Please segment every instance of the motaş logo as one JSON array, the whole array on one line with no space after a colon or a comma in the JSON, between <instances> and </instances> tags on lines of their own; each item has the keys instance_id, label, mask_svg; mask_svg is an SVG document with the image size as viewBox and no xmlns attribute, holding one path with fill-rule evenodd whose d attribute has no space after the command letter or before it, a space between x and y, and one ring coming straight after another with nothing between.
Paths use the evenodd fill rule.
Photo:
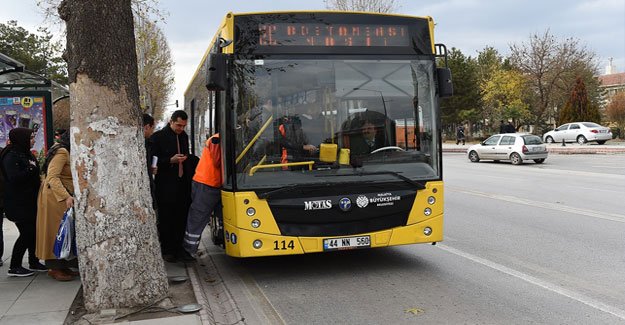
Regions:
<instances>
[{"instance_id":1,"label":"mota\u015f logo","mask_svg":"<svg viewBox=\"0 0 625 325\"><path fill-rule=\"evenodd\" d=\"M304 201L304 210L317 210L330 209L332 208L332 204L331 200L317 200L313 201Z\"/></svg>"}]
</instances>

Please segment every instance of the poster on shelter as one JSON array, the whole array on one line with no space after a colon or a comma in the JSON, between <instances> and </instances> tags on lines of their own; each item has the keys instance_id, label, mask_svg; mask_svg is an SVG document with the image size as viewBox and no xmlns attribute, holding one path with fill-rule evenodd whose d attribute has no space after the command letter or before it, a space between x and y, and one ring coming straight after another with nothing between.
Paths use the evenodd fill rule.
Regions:
<instances>
[{"instance_id":1,"label":"poster on shelter","mask_svg":"<svg viewBox=\"0 0 625 325\"><path fill-rule=\"evenodd\" d=\"M34 130L35 139L35 143L32 149L33 153L37 156L43 155L45 147L45 100L44 96L0 96L0 146L5 147L9 138L9 133L13 128L20 127L30 128Z\"/></svg>"}]
</instances>

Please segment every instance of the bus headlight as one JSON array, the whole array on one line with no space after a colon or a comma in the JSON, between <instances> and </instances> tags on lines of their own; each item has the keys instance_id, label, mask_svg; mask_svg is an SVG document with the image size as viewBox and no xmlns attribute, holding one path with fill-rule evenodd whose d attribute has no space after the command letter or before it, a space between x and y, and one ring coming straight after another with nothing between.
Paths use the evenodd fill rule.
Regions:
<instances>
[{"instance_id":1,"label":"bus headlight","mask_svg":"<svg viewBox=\"0 0 625 325\"><path fill-rule=\"evenodd\" d=\"M257 239L253 241L253 246L255 249L259 249L261 248L263 244L262 245L262 241Z\"/></svg>"},{"instance_id":2,"label":"bus headlight","mask_svg":"<svg viewBox=\"0 0 625 325\"><path fill-rule=\"evenodd\" d=\"M424 211L424 215L426 216L430 216L432 212L432 210L428 207L429 208L425 208Z\"/></svg>"},{"instance_id":3,"label":"bus headlight","mask_svg":"<svg viewBox=\"0 0 625 325\"><path fill-rule=\"evenodd\" d=\"M257 228L259 227L261 223L258 219L254 219L253 221L252 219L251 225L253 228Z\"/></svg>"},{"instance_id":4,"label":"bus headlight","mask_svg":"<svg viewBox=\"0 0 625 325\"><path fill-rule=\"evenodd\" d=\"M251 217L255 215L256 211L253 207L251 207L246 210L246 214Z\"/></svg>"},{"instance_id":5,"label":"bus headlight","mask_svg":"<svg viewBox=\"0 0 625 325\"><path fill-rule=\"evenodd\" d=\"M428 199L428 204L432 205L432 203L433 205L436 201L435 197L431 196L429 196Z\"/></svg>"},{"instance_id":6,"label":"bus headlight","mask_svg":"<svg viewBox=\"0 0 625 325\"><path fill-rule=\"evenodd\" d=\"M431 235L432 233L432 229L429 227L425 227L423 230L424 235L427 236Z\"/></svg>"}]
</instances>

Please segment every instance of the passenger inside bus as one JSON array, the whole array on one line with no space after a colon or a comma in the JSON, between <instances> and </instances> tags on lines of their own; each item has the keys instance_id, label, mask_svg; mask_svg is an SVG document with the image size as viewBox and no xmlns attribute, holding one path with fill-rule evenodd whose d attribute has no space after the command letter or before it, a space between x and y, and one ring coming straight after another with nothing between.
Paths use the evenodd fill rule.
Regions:
<instances>
[{"instance_id":1,"label":"passenger inside bus","mask_svg":"<svg viewBox=\"0 0 625 325\"><path fill-rule=\"evenodd\" d=\"M313 157L317 150L316 146L308 143L308 140L302 129L302 123L299 116L283 116L276 122L277 126L276 142L279 143L281 151L281 158L280 163L285 164L291 162L301 161L304 159Z\"/></svg>"}]
</instances>

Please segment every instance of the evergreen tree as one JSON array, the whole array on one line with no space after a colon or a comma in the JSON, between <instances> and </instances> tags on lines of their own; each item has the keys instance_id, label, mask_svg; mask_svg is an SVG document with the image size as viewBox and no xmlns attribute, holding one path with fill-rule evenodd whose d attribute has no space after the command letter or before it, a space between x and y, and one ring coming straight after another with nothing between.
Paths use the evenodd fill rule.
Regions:
<instances>
[{"instance_id":1,"label":"evergreen tree","mask_svg":"<svg viewBox=\"0 0 625 325\"><path fill-rule=\"evenodd\" d=\"M559 124L562 124L572 122L586 121L600 123L600 114L597 106L593 104L589 99L588 93L584 82L581 77L577 77L575 85L565 106L560 112L559 117Z\"/></svg>"},{"instance_id":2,"label":"evergreen tree","mask_svg":"<svg viewBox=\"0 0 625 325\"><path fill-rule=\"evenodd\" d=\"M38 34L34 34L19 26L16 20L10 20L6 24L0 23L0 52L24 64L26 70L30 71L65 85L67 84L67 66L61 56L63 50L61 42L53 42L51 33L45 28L42 27L38 29Z\"/></svg>"},{"instance_id":3,"label":"evergreen tree","mask_svg":"<svg viewBox=\"0 0 625 325\"><path fill-rule=\"evenodd\" d=\"M476 71L476 66L474 60L470 57L466 57L459 49L453 48L449 51L448 66L452 72L454 88L454 96L440 102L443 124L450 125L468 119L473 122L477 122L480 118L479 114L471 114L468 112L474 112L478 109L480 97Z\"/></svg>"}]
</instances>

